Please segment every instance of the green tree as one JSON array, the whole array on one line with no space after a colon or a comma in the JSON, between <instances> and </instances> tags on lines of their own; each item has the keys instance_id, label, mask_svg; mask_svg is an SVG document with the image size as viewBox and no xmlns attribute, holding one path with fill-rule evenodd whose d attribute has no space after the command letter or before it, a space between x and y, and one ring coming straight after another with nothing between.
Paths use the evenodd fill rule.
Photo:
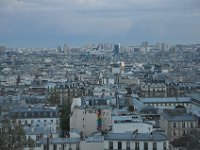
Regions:
<instances>
[{"instance_id":1,"label":"green tree","mask_svg":"<svg viewBox=\"0 0 200 150\"><path fill-rule=\"evenodd\" d=\"M70 100L67 100L67 102L63 102L65 103L61 106L60 115L60 128L62 132L62 136L61 134L62 137L66 136L66 134L70 129L70 118L71 108L71 104Z\"/></svg>"},{"instance_id":2,"label":"green tree","mask_svg":"<svg viewBox=\"0 0 200 150\"><path fill-rule=\"evenodd\" d=\"M15 150L15 149L19 150L23 150L26 145L32 149L35 145L35 141L29 137L27 141L26 139L25 132L22 126L16 123L16 119L13 119L12 121L7 118L4 118L1 122L0 142L0 150Z\"/></svg>"},{"instance_id":3,"label":"green tree","mask_svg":"<svg viewBox=\"0 0 200 150\"><path fill-rule=\"evenodd\" d=\"M32 138L28 138L26 141L26 145L31 149L29 150L33 150L34 145L35 147L35 142Z\"/></svg>"},{"instance_id":4,"label":"green tree","mask_svg":"<svg viewBox=\"0 0 200 150\"><path fill-rule=\"evenodd\" d=\"M191 149L195 150L199 150L200 146L200 131L196 129L197 130L193 130L190 135L186 135L190 138L187 139L190 139L186 142L187 144L187 150L191 150Z\"/></svg>"},{"instance_id":5,"label":"green tree","mask_svg":"<svg viewBox=\"0 0 200 150\"><path fill-rule=\"evenodd\" d=\"M8 119L7 118L2 121L2 130L0 134L0 150L11 149L15 149L22 150L26 142L25 139L25 133L22 127L19 125L15 123L13 123Z\"/></svg>"},{"instance_id":6,"label":"green tree","mask_svg":"<svg viewBox=\"0 0 200 150\"><path fill-rule=\"evenodd\" d=\"M188 150L199 150L200 144L200 131L196 129L192 131L190 135L186 135L176 139L172 142L170 143L175 147L183 147L187 149Z\"/></svg>"},{"instance_id":7,"label":"green tree","mask_svg":"<svg viewBox=\"0 0 200 150\"><path fill-rule=\"evenodd\" d=\"M8 119L2 119L1 121L1 125L0 140L0 150L2 150L8 148L9 142L9 136L10 124Z\"/></svg>"}]
</instances>

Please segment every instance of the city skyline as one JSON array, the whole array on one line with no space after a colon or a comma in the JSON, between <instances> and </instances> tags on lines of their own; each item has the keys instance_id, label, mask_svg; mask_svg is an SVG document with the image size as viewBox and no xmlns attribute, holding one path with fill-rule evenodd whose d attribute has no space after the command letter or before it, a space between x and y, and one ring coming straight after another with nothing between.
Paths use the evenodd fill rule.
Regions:
<instances>
[{"instance_id":1,"label":"city skyline","mask_svg":"<svg viewBox=\"0 0 200 150\"><path fill-rule=\"evenodd\" d=\"M151 43L161 42L174 43L199 43L200 36L200 32L199 28L200 24L200 12L199 8L200 2L197 0L167 0L169 1L153 0L150 1L146 0L104 0L100 1L94 0L61 0L57 1L51 0L0 0L0 15L1 19L0 34L0 44L13 47L54 47L67 43L73 46L79 46L88 43L106 42L132 44L133 43L139 43L143 41L148 41Z\"/></svg>"}]
</instances>

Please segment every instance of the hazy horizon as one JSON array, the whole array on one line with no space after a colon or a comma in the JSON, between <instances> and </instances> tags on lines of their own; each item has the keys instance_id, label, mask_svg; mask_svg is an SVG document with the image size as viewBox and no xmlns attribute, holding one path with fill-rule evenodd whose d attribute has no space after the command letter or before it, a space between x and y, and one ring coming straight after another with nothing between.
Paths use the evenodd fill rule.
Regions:
<instances>
[{"instance_id":1,"label":"hazy horizon","mask_svg":"<svg viewBox=\"0 0 200 150\"><path fill-rule=\"evenodd\" d=\"M66 43L73 46L80 46L86 43L107 43L105 42L131 44L140 43L143 41L147 41L150 43L162 42L182 44L187 43L200 43L200 32L199 28L200 24L200 0L169 0L165 1L159 0L97 0L35 0L0 0L0 24L0 43L9 47L54 47Z\"/></svg>"}]
</instances>

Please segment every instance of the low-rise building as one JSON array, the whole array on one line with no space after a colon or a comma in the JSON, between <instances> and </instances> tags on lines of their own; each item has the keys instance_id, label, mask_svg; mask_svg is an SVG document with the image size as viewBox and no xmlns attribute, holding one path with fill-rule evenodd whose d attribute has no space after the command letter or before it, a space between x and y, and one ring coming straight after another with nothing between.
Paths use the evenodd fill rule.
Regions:
<instances>
[{"instance_id":1,"label":"low-rise building","mask_svg":"<svg viewBox=\"0 0 200 150\"><path fill-rule=\"evenodd\" d=\"M44 106L40 105L36 106L28 106L30 107L25 106L21 107L13 108L10 110L10 118L17 121L17 123L23 126L28 126L43 127L47 127L47 126L53 130L59 129L59 113L58 108L54 107L50 107L43 105Z\"/></svg>"},{"instance_id":2,"label":"low-rise building","mask_svg":"<svg viewBox=\"0 0 200 150\"><path fill-rule=\"evenodd\" d=\"M166 133L170 140L172 141L176 138L178 138L185 135L190 134L191 131L197 128L198 128L198 118L192 114L186 113L186 110L182 109L177 109L173 110L167 109L169 110L163 110L165 111L161 114L160 121L160 125L161 129L165 130Z\"/></svg>"},{"instance_id":3,"label":"low-rise building","mask_svg":"<svg viewBox=\"0 0 200 150\"><path fill-rule=\"evenodd\" d=\"M154 133L150 132L152 133L111 133L104 136L104 150L144 150L168 150L169 148L169 142L167 136L161 133Z\"/></svg>"},{"instance_id":4,"label":"low-rise building","mask_svg":"<svg viewBox=\"0 0 200 150\"><path fill-rule=\"evenodd\" d=\"M50 137L42 139L39 143L41 144L40 150L42 149L45 150L80 150L80 138L51 138Z\"/></svg>"},{"instance_id":5,"label":"low-rise building","mask_svg":"<svg viewBox=\"0 0 200 150\"><path fill-rule=\"evenodd\" d=\"M191 98L189 97L161 97L159 98L140 98L140 99L144 105L149 106L149 105L154 107L155 108L156 108L161 111L164 109L173 109L177 107L177 106L181 106L186 108L187 109L191 109L191 104L190 106L191 101Z\"/></svg>"}]
</instances>

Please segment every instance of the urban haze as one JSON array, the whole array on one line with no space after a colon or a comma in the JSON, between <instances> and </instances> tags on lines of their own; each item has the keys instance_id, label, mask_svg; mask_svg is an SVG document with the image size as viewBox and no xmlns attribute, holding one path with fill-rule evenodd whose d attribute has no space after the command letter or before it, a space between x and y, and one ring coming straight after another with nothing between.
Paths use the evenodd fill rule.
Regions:
<instances>
[{"instance_id":1,"label":"urban haze","mask_svg":"<svg viewBox=\"0 0 200 150\"><path fill-rule=\"evenodd\" d=\"M69 0L0 0L0 150L137 150L199 150L200 144L200 19L200 0Z\"/></svg>"}]
</instances>

